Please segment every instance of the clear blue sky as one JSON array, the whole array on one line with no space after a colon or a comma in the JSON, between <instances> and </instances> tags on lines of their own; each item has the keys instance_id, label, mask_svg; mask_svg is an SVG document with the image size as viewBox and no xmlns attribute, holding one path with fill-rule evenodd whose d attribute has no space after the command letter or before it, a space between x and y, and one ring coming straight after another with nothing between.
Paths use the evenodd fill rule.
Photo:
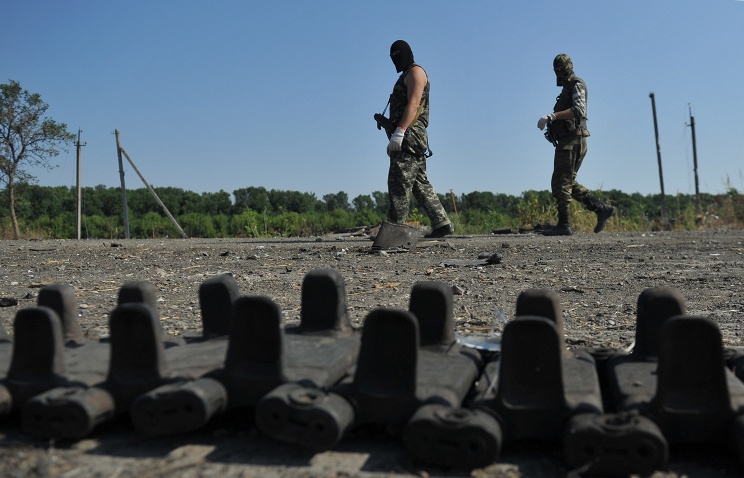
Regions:
<instances>
[{"instance_id":1,"label":"clear blue sky","mask_svg":"<svg viewBox=\"0 0 744 478\"><path fill-rule=\"evenodd\" d=\"M660 188L650 91L655 93L666 194L695 193L690 108L695 119L700 192L721 193L732 187L744 192L744 0L510 1L408 1L90 0L2 0L0 83L13 79L51 105L47 114L74 132L82 128L82 185L120 186L114 129L120 131L121 143L151 186L174 186L199 193L234 190L251 186L325 194L344 191L351 197L386 190L386 135L376 129L372 115L383 110L397 75L389 57L389 46L396 39L406 39L431 80L430 144L435 154L428 162L429 179L439 193L485 191L518 195L527 190L549 190L553 149L536 127L537 118L551 111L558 91L552 69L552 58L563 51L572 57L576 71L588 84L589 152L577 179L588 188L654 195ZM76 153L73 147L53 160L60 166L52 171L34 170L40 185L75 186ZM127 188L144 187L135 172L125 161Z\"/></svg>"}]
</instances>

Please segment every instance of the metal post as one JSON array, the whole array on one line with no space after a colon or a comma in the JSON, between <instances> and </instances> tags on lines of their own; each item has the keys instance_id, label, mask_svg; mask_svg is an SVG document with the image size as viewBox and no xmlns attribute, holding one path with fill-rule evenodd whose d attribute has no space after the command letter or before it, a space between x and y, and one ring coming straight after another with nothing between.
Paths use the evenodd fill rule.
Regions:
<instances>
[{"instance_id":1,"label":"metal post","mask_svg":"<svg viewBox=\"0 0 744 478\"><path fill-rule=\"evenodd\" d=\"M694 117L691 112L691 106L688 104L690 115L690 123L692 138L693 153L694 167L695 189L695 205L697 214L701 214L701 204L699 188L698 171L698 165L696 149L696 145L695 124Z\"/></svg>"},{"instance_id":2,"label":"metal post","mask_svg":"<svg viewBox=\"0 0 744 478\"><path fill-rule=\"evenodd\" d=\"M118 158L120 178L122 198L123 216L125 232L125 239L130 239L130 232L128 216L128 208L127 204L125 180L123 167L122 152L120 144L119 135L118 130L115 130L116 141Z\"/></svg>"},{"instance_id":3,"label":"metal post","mask_svg":"<svg viewBox=\"0 0 744 478\"><path fill-rule=\"evenodd\" d=\"M659 140L659 136L654 93L652 92L648 95L651 98L653 115L655 134L657 154L661 191L661 210L662 222L666 227L667 223L667 219L664 186L662 164Z\"/></svg>"},{"instance_id":4,"label":"metal post","mask_svg":"<svg viewBox=\"0 0 744 478\"><path fill-rule=\"evenodd\" d=\"M81 186L81 147L86 145L86 143L81 144L80 139L82 130L78 129L78 136L76 146L77 155L76 168L76 192L77 204L76 215L77 235L77 239L81 240L81 217L82 209Z\"/></svg>"}]
</instances>

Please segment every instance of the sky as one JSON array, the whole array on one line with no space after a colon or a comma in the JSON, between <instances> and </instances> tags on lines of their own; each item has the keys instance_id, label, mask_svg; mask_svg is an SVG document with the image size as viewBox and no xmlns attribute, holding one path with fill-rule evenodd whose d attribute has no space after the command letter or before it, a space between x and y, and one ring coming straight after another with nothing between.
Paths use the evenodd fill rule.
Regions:
<instances>
[{"instance_id":1,"label":"sky","mask_svg":"<svg viewBox=\"0 0 744 478\"><path fill-rule=\"evenodd\" d=\"M658 195L661 188L651 97L654 93L665 194L696 193L691 115L694 119L699 191L714 194L744 189L744 0L503 1L203 0L1 0L4 21L0 33L0 84L13 80L48 103L47 115L81 137L80 183L84 187L121 185L115 135L147 182L154 187L175 187L199 193L258 187L314 193L318 198L343 191L351 198L387 189L387 137L374 126L373 114L382 112L398 75L388 55L391 42L406 39L431 82L429 141L434 154L427 162L428 177L439 194L465 194L476 191L519 195L528 190L550 190L553 149L536 126L539 117L551 112L558 92L551 62L559 52L571 55L576 73L588 86L589 149L577 179L591 190ZM54 170L31 169L42 186L75 186L78 177L75 146L52 159ZM145 186L125 157L124 176L127 190Z\"/></svg>"}]
</instances>

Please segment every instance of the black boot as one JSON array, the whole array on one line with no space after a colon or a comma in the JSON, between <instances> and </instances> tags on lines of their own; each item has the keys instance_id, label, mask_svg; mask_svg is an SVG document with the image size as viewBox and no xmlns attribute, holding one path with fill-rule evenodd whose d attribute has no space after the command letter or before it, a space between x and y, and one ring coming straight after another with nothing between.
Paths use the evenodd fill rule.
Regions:
<instances>
[{"instance_id":1,"label":"black boot","mask_svg":"<svg viewBox=\"0 0 744 478\"><path fill-rule=\"evenodd\" d=\"M564 210L559 210L559 219L557 225L549 229L545 230L542 234L546 236L568 236L572 235L572 231L570 225L569 217L569 213L568 208Z\"/></svg>"},{"instance_id":2,"label":"black boot","mask_svg":"<svg viewBox=\"0 0 744 478\"><path fill-rule=\"evenodd\" d=\"M616 207L609 205L602 204L602 207L596 211L597 217L597 223L594 229L594 232L597 233L601 232L604 228L608 220L614 215L616 211Z\"/></svg>"},{"instance_id":3,"label":"black boot","mask_svg":"<svg viewBox=\"0 0 744 478\"><path fill-rule=\"evenodd\" d=\"M585 198L583 202L587 209L596 213L597 217L597 223L594 229L595 234L602 231L606 225L607 221L615 214L616 208L613 206L604 204L595 197L590 195Z\"/></svg>"},{"instance_id":4,"label":"black boot","mask_svg":"<svg viewBox=\"0 0 744 478\"><path fill-rule=\"evenodd\" d=\"M454 233L454 226L450 223L432 230L429 234L425 235L425 238L440 238Z\"/></svg>"}]
</instances>

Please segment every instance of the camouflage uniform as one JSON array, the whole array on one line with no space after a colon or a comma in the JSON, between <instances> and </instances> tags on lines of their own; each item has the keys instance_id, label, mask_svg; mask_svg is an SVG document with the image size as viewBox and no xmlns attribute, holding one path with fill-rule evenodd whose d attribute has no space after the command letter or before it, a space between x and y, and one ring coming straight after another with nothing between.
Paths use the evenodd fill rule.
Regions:
<instances>
[{"instance_id":1,"label":"camouflage uniform","mask_svg":"<svg viewBox=\"0 0 744 478\"><path fill-rule=\"evenodd\" d=\"M419 205L425 209L433 230L451 223L435 191L427 178L426 165L428 146L427 128L429 117L429 95L430 85L427 79L422 96L418 118L406 130L400 151L389 151L390 163L388 178L388 190L390 203L388 218L391 223L405 224L409 212L410 196L413 195ZM408 100L407 88L403 81L409 72L409 68L402 72L393 89L390 99L390 118L393 124L398 124L404 113Z\"/></svg>"},{"instance_id":2,"label":"camouflage uniform","mask_svg":"<svg viewBox=\"0 0 744 478\"><path fill-rule=\"evenodd\" d=\"M557 85L563 87L551 114L541 117L537 127L542 130L547 124L546 137L555 145L554 168L551 183L551 191L557 202L558 216L558 224L542 233L551 236L571 235L569 207L572 198L583 203L586 208L597 215L597 223L594 229L595 234L601 232L616 210L614 206L604 204L591 194L589 190L575 180L587 151L587 138L590 134L587 128L587 92L586 85L582 79L575 76L571 59L565 54L560 54L555 57L553 64ZM558 119L557 116L566 117L565 111L570 111L572 117L568 119Z\"/></svg>"},{"instance_id":3,"label":"camouflage uniform","mask_svg":"<svg viewBox=\"0 0 744 478\"><path fill-rule=\"evenodd\" d=\"M549 126L555 130L554 135L558 141L554 157L554 168L551 183L551 191L557 202L558 211L568 211L570 202L572 198L583 203L590 194L589 190L575 180L587 151L587 138L590 134L586 126L586 109L587 99L586 88L583 80L574 77L568 84L564 86L557 100L553 112L561 111L569 108L573 109L579 121L569 120L555 121Z\"/></svg>"}]
</instances>

